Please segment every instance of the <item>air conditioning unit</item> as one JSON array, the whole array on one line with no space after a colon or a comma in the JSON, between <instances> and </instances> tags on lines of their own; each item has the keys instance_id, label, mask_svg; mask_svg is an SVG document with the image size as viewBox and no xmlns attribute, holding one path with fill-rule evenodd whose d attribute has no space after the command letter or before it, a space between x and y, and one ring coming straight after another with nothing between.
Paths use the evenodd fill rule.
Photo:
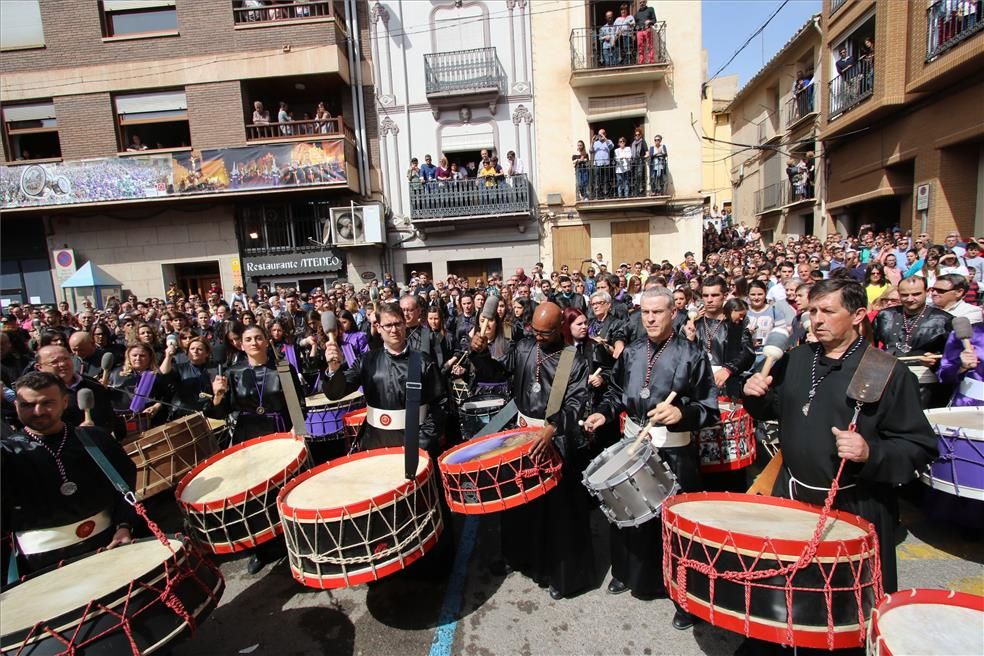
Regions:
<instances>
[{"instance_id":1,"label":"air conditioning unit","mask_svg":"<svg viewBox=\"0 0 984 656\"><path fill-rule=\"evenodd\" d=\"M385 243L385 228L382 208L379 204L359 205L353 205L329 208L329 226L331 233L331 242L337 247L348 247L378 244Z\"/></svg>"}]
</instances>

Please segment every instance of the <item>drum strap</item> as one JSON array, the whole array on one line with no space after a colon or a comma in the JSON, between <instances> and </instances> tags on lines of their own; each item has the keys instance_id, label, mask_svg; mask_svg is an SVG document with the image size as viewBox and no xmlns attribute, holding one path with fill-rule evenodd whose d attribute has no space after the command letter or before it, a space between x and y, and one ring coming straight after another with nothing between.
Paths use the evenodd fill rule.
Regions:
<instances>
[{"instance_id":1,"label":"drum strap","mask_svg":"<svg viewBox=\"0 0 984 656\"><path fill-rule=\"evenodd\" d=\"M419 411L421 400L422 357L419 351L410 349L408 353L408 371L406 383L406 426L404 439L405 463L405 475L408 480L415 480L419 458L419 436L420 422Z\"/></svg>"},{"instance_id":2,"label":"drum strap","mask_svg":"<svg viewBox=\"0 0 984 656\"><path fill-rule=\"evenodd\" d=\"M277 373L284 397L289 416L291 420L294 434L301 437L307 437L308 435L300 399L297 393L293 371L289 362L278 359L276 365Z\"/></svg>"},{"instance_id":3,"label":"drum strap","mask_svg":"<svg viewBox=\"0 0 984 656\"><path fill-rule=\"evenodd\" d=\"M95 443L89 433L89 429L80 426L75 428L75 434L82 443L87 452L96 463L111 483L132 506L136 501L136 497L127 484L124 479L110 462L103 452Z\"/></svg>"},{"instance_id":4,"label":"drum strap","mask_svg":"<svg viewBox=\"0 0 984 656\"><path fill-rule=\"evenodd\" d=\"M545 421L554 415L561 409L566 391L569 383L576 350L573 346L566 346L563 350L559 359L556 372L552 383L544 417Z\"/></svg>"}]
</instances>

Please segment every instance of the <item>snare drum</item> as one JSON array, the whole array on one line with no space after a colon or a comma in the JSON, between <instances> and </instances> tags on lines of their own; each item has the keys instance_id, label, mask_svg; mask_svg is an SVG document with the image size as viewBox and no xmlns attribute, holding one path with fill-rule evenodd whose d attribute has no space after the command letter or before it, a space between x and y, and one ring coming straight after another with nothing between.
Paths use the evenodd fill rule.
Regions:
<instances>
[{"instance_id":1,"label":"snare drum","mask_svg":"<svg viewBox=\"0 0 984 656\"><path fill-rule=\"evenodd\" d=\"M544 495L558 485L561 476L562 460L553 445L548 446L544 455L545 463L536 464L529 455L533 439L540 429L532 427L510 430L475 439L456 446L440 456L438 463L448 504L452 511L465 514L485 514L517 507Z\"/></svg>"},{"instance_id":2,"label":"snare drum","mask_svg":"<svg viewBox=\"0 0 984 656\"><path fill-rule=\"evenodd\" d=\"M362 391L357 391L338 400L329 401L323 393L305 398L307 413L305 423L308 433L306 438L313 462L317 464L346 453L352 442L344 429L343 417L353 409L365 407L365 401Z\"/></svg>"},{"instance_id":3,"label":"snare drum","mask_svg":"<svg viewBox=\"0 0 984 656\"><path fill-rule=\"evenodd\" d=\"M393 447L362 452L334 460L295 478L278 495L278 507L283 525L291 571L296 580L307 586L322 589L347 587L376 580L403 569L433 548L444 529L431 458L421 449L415 480L409 481L405 478L403 447Z\"/></svg>"},{"instance_id":4,"label":"snare drum","mask_svg":"<svg viewBox=\"0 0 984 656\"><path fill-rule=\"evenodd\" d=\"M664 461L659 458L656 448L649 440L642 440L634 454L628 453L635 439L625 439L602 451L585 469L582 482L592 495L600 501L600 506L608 521L621 528L639 526L659 515L663 502L679 490L676 479Z\"/></svg>"},{"instance_id":5,"label":"snare drum","mask_svg":"<svg viewBox=\"0 0 984 656\"><path fill-rule=\"evenodd\" d=\"M740 403L733 403L729 398L720 397L718 402L722 421L714 426L702 429L693 433L693 438L698 444L700 471L704 473L713 473L737 470L748 466L756 460L756 445L753 419Z\"/></svg>"},{"instance_id":6,"label":"snare drum","mask_svg":"<svg viewBox=\"0 0 984 656\"><path fill-rule=\"evenodd\" d=\"M873 525L857 516L839 511L831 511L814 556L799 571L790 569L808 548L820 517L820 508L792 500L742 494L706 493L679 494L668 499L663 506L663 569L665 585L672 599L686 610L712 624L754 638L787 645L823 649L857 648L864 644L867 618L883 593L877 537Z\"/></svg>"},{"instance_id":7,"label":"snare drum","mask_svg":"<svg viewBox=\"0 0 984 656\"><path fill-rule=\"evenodd\" d=\"M182 479L176 490L177 503L185 516L191 536L217 554L232 553L255 547L276 537L283 531L275 506L277 493L288 481L307 467L308 452L303 439L287 433L279 433L256 438L233 446L204 461Z\"/></svg>"},{"instance_id":8,"label":"snare drum","mask_svg":"<svg viewBox=\"0 0 984 656\"><path fill-rule=\"evenodd\" d=\"M923 482L933 488L960 497L984 501L984 406L972 407L926 409L925 414L938 436L938 446L940 457L929 466L921 475Z\"/></svg>"},{"instance_id":9,"label":"snare drum","mask_svg":"<svg viewBox=\"0 0 984 656\"><path fill-rule=\"evenodd\" d=\"M217 452L218 448L209 423L200 412L167 423L161 426L146 431L132 439L125 441L122 446L136 466L137 476L134 491L139 501L165 490L171 489L183 476L200 463Z\"/></svg>"},{"instance_id":10,"label":"snare drum","mask_svg":"<svg viewBox=\"0 0 984 656\"><path fill-rule=\"evenodd\" d=\"M910 589L887 595L879 602L872 615L867 643L867 656L882 656L927 655L954 656L959 655L978 656L984 652L984 597L971 594L937 589Z\"/></svg>"},{"instance_id":11,"label":"snare drum","mask_svg":"<svg viewBox=\"0 0 984 656\"><path fill-rule=\"evenodd\" d=\"M460 404L459 415L461 426L462 437L467 440L473 437L485 427L491 420L507 403L505 398L497 394L486 393L474 396Z\"/></svg>"},{"instance_id":12,"label":"snare drum","mask_svg":"<svg viewBox=\"0 0 984 656\"><path fill-rule=\"evenodd\" d=\"M3 617L0 653L41 655L54 654L114 654L151 653L193 630L186 619L198 624L214 609L224 590L224 581L218 569L177 538L169 538L170 549L154 537L79 558L34 574L0 593Z\"/></svg>"}]
</instances>

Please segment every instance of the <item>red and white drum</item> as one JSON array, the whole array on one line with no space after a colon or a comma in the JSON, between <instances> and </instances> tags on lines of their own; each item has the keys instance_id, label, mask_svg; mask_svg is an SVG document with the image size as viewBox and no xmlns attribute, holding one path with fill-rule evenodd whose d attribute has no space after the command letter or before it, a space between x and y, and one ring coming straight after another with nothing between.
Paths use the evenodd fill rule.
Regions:
<instances>
[{"instance_id":1,"label":"red and white drum","mask_svg":"<svg viewBox=\"0 0 984 656\"><path fill-rule=\"evenodd\" d=\"M343 415L342 419L346 442L350 445L356 444L363 425L366 420L368 409L364 407L359 409L348 412Z\"/></svg>"},{"instance_id":2,"label":"red and white drum","mask_svg":"<svg viewBox=\"0 0 984 656\"><path fill-rule=\"evenodd\" d=\"M867 643L867 655L872 656L894 656L923 655L954 656L960 655L977 656L984 654L984 597L966 593L935 589L911 589L897 592L886 596L879 602L872 615Z\"/></svg>"},{"instance_id":3,"label":"red and white drum","mask_svg":"<svg viewBox=\"0 0 984 656\"><path fill-rule=\"evenodd\" d=\"M216 554L232 553L255 547L276 537L282 530L276 508L276 498L283 485L308 466L308 452L303 439L288 433L276 433L237 444L204 461L184 477L176 489L177 502L183 513L192 538L205 545Z\"/></svg>"},{"instance_id":4,"label":"red and white drum","mask_svg":"<svg viewBox=\"0 0 984 656\"><path fill-rule=\"evenodd\" d=\"M693 433L693 438L698 444L699 463L700 471L706 473L713 473L737 470L748 466L754 462L756 457L756 445L753 419L740 403L736 403L726 397L719 397L720 422L714 426L702 429Z\"/></svg>"},{"instance_id":5,"label":"red and white drum","mask_svg":"<svg viewBox=\"0 0 984 656\"><path fill-rule=\"evenodd\" d=\"M376 580L402 569L423 556L436 544L444 527L431 458L421 449L415 480L406 480L403 447L395 447L366 451L336 459L298 476L279 493L278 502L292 574L302 585L322 589L348 587Z\"/></svg>"},{"instance_id":6,"label":"red and white drum","mask_svg":"<svg viewBox=\"0 0 984 656\"><path fill-rule=\"evenodd\" d=\"M0 653L39 656L53 654L139 654L156 652L192 631L216 606L224 590L224 579L216 567L179 539L169 537L167 546L154 537L78 558L34 574L0 593L3 615Z\"/></svg>"},{"instance_id":7,"label":"red and white drum","mask_svg":"<svg viewBox=\"0 0 984 656\"><path fill-rule=\"evenodd\" d=\"M663 505L663 573L671 598L686 610L712 624L751 637L781 644L821 649L857 648L865 643L866 621L883 591L877 537L873 525L853 514L831 511L818 541L813 538L823 509L792 500L742 494L718 493L691 493L672 496Z\"/></svg>"},{"instance_id":8,"label":"red and white drum","mask_svg":"<svg viewBox=\"0 0 984 656\"><path fill-rule=\"evenodd\" d=\"M552 444L545 450L541 463L534 462L530 455L532 440L541 429L529 426L498 433L462 443L444 453L438 460L447 502L452 511L465 514L483 514L497 512L519 506L542 496L558 485L561 475L562 459Z\"/></svg>"}]
</instances>

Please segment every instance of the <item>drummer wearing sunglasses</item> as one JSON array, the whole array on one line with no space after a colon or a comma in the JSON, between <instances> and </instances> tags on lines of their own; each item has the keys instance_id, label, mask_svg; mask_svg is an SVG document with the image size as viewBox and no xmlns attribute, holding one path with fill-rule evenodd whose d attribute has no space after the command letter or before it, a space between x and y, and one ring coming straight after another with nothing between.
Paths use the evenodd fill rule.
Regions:
<instances>
[{"instance_id":1,"label":"drummer wearing sunglasses","mask_svg":"<svg viewBox=\"0 0 984 656\"><path fill-rule=\"evenodd\" d=\"M54 373L35 371L23 375L15 384L16 392L15 409L22 428L0 442L2 468L0 498L2 505L0 533L14 535L12 555L7 540L3 541L3 577L28 574L73 557L104 547L110 548L131 542L131 523L136 520L136 514L88 454L77 435L76 427L62 419L69 405L69 393L62 379ZM83 429L132 489L136 481L136 467L117 442L104 429L90 426ZM11 556L16 560L12 568L10 561Z\"/></svg>"}]
</instances>

